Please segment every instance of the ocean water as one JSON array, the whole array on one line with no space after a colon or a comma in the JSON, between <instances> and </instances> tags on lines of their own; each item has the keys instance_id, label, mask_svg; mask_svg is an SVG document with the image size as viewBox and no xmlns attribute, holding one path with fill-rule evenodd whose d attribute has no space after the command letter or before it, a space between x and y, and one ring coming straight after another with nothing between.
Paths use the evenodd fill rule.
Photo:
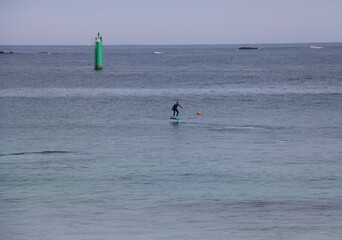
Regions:
<instances>
[{"instance_id":1,"label":"ocean water","mask_svg":"<svg viewBox=\"0 0 342 240\"><path fill-rule=\"evenodd\" d=\"M315 44L320 48L311 48L312 44L260 45L261 50L238 50L238 45L136 46L104 46L104 71L94 71L94 50L92 46L0 46L0 51L13 51L14 54L0 54L0 239L13 240L105 240L109 239L128 240L138 239L205 240L237 239L241 240L294 239L341 239L342 233L342 43ZM183 119L180 123L170 122L171 108L176 100L181 104L180 115Z\"/></svg>"}]
</instances>

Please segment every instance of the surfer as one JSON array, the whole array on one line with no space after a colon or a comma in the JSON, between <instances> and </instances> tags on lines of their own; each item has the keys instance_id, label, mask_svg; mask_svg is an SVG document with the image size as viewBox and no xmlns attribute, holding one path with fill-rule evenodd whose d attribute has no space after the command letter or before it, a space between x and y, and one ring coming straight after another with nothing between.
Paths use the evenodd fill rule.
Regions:
<instances>
[{"instance_id":1,"label":"surfer","mask_svg":"<svg viewBox=\"0 0 342 240\"><path fill-rule=\"evenodd\" d=\"M175 117L175 115L178 116L179 112L177 108L179 107L183 109L182 107L178 102L177 100L176 104L173 105L172 109L173 113L173 117Z\"/></svg>"}]
</instances>

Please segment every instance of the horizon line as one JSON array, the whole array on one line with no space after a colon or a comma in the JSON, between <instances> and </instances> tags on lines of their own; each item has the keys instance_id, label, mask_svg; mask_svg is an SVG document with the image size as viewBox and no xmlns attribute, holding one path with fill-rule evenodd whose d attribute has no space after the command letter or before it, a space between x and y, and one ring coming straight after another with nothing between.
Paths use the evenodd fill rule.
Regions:
<instances>
[{"instance_id":1,"label":"horizon line","mask_svg":"<svg viewBox=\"0 0 342 240\"><path fill-rule=\"evenodd\" d=\"M127 43L107 44L102 44L105 46L176 46L197 45L247 45L266 45L287 44L330 44L334 43L338 44L342 42L336 41L325 41L323 42L284 42L264 43L191 43L161 44L153 44L133 43ZM93 46L93 44L0 44L0 46Z\"/></svg>"}]
</instances>

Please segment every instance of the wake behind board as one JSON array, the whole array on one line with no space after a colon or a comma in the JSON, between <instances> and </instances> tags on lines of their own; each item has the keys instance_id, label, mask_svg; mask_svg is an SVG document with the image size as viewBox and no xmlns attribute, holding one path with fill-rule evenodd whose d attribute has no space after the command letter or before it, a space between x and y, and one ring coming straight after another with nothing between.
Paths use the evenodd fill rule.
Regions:
<instances>
[{"instance_id":1,"label":"wake behind board","mask_svg":"<svg viewBox=\"0 0 342 240\"><path fill-rule=\"evenodd\" d=\"M179 121L183 119L179 117L178 117L170 117L170 119L178 122Z\"/></svg>"}]
</instances>

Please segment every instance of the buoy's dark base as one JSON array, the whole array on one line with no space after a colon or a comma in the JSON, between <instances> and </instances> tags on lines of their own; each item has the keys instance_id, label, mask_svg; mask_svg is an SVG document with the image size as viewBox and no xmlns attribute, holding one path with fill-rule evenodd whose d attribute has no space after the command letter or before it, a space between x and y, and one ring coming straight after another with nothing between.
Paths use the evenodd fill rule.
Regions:
<instances>
[{"instance_id":1,"label":"buoy's dark base","mask_svg":"<svg viewBox=\"0 0 342 240\"><path fill-rule=\"evenodd\" d=\"M95 66L95 70L103 70L103 67L101 66Z\"/></svg>"}]
</instances>

